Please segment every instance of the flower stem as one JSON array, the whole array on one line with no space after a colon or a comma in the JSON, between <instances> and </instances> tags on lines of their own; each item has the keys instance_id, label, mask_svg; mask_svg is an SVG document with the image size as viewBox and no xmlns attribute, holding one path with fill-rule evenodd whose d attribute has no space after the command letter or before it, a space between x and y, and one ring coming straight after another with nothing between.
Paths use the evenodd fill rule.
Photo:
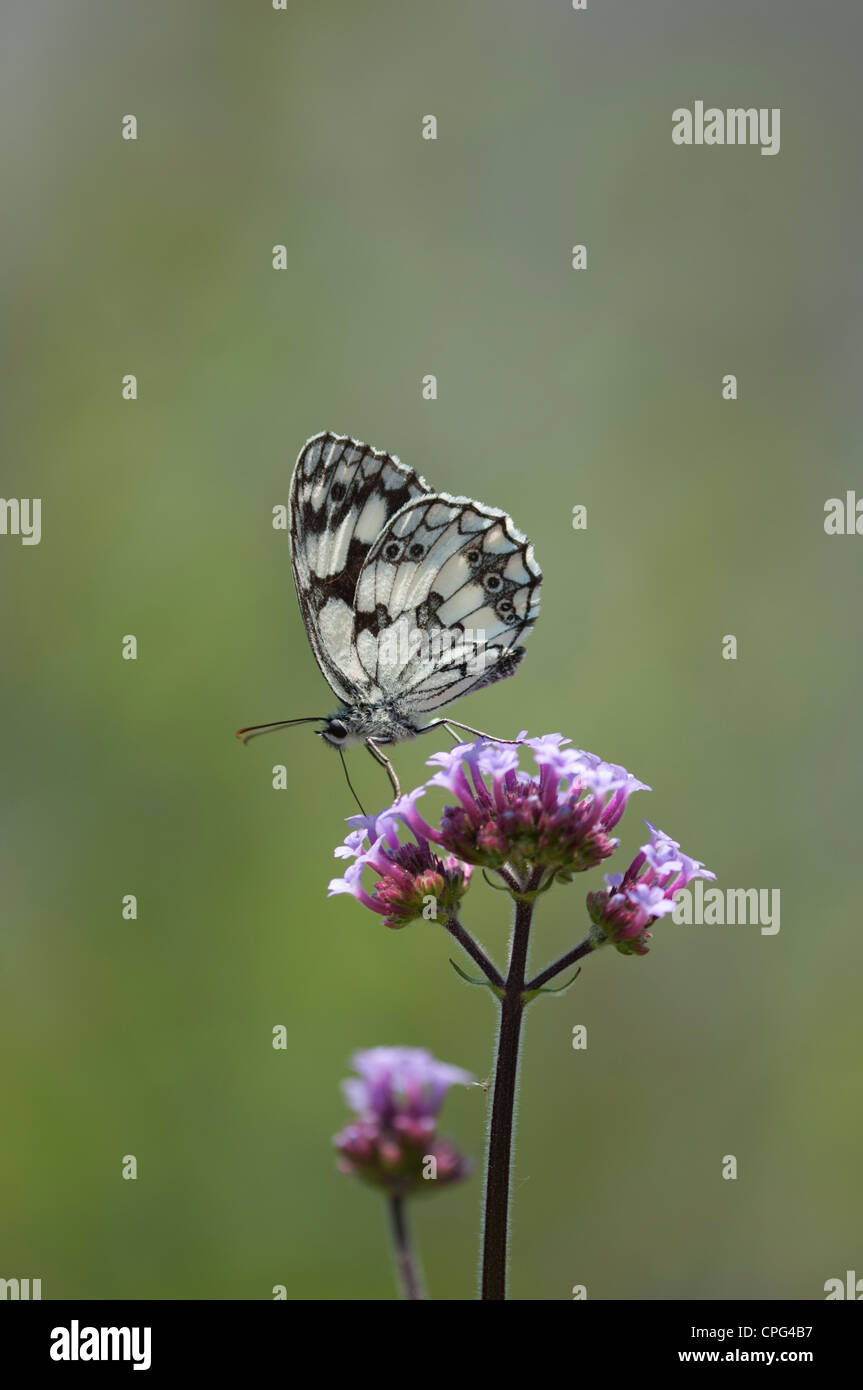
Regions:
<instances>
[{"instance_id":1,"label":"flower stem","mask_svg":"<svg viewBox=\"0 0 863 1390\"><path fill-rule=\"evenodd\" d=\"M455 916L450 915L443 923L444 927L463 948L479 967L491 983L497 987L502 988L504 984L503 978L477 941L471 935Z\"/></svg>"},{"instance_id":2,"label":"flower stem","mask_svg":"<svg viewBox=\"0 0 863 1390\"><path fill-rule=\"evenodd\" d=\"M487 1162L486 1197L484 1218L482 1292L482 1300L506 1300L509 1218L510 1176L523 1004L529 936L534 903L517 899L515 907L515 921L508 973L503 992ZM535 889L536 885L531 882L527 887Z\"/></svg>"},{"instance_id":3,"label":"flower stem","mask_svg":"<svg viewBox=\"0 0 863 1390\"><path fill-rule=\"evenodd\" d=\"M526 984L525 989L529 991L539 989L558 974L592 951L595 947L596 943L592 937L588 936L580 943L555 961Z\"/></svg>"},{"instance_id":4,"label":"flower stem","mask_svg":"<svg viewBox=\"0 0 863 1390\"><path fill-rule=\"evenodd\" d=\"M390 1227L393 1244L399 1286L404 1299L410 1301L420 1301L425 1299L421 1272L408 1229L405 1207L405 1199L400 1196L392 1196L389 1201Z\"/></svg>"}]
</instances>

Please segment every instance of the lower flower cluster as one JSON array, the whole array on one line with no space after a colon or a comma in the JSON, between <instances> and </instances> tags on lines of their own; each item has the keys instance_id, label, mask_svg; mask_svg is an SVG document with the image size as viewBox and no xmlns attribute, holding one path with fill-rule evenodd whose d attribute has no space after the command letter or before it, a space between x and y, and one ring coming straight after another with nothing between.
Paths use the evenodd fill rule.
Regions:
<instances>
[{"instance_id":1,"label":"lower flower cluster","mask_svg":"<svg viewBox=\"0 0 863 1390\"><path fill-rule=\"evenodd\" d=\"M343 1083L344 1094L357 1117L334 1138L341 1172L357 1176L392 1196L404 1196L449 1185L467 1176L472 1166L449 1139L437 1135L437 1115L448 1089L455 1084L470 1084L474 1078L462 1069L440 1062L424 1049L401 1047L379 1047L355 1054L351 1062L359 1076Z\"/></svg>"}]
</instances>

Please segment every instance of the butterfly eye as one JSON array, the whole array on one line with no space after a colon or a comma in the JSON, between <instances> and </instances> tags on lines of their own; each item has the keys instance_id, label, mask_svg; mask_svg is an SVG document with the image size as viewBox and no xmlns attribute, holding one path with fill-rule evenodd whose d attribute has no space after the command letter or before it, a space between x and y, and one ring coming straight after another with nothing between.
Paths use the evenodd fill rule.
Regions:
<instances>
[{"instance_id":1,"label":"butterfly eye","mask_svg":"<svg viewBox=\"0 0 863 1390\"><path fill-rule=\"evenodd\" d=\"M402 548L400 542L390 541L383 549L383 555L386 560L391 561L397 561L401 554Z\"/></svg>"},{"instance_id":2,"label":"butterfly eye","mask_svg":"<svg viewBox=\"0 0 863 1390\"><path fill-rule=\"evenodd\" d=\"M479 564L480 558L479 552L475 550L471 550L465 553L465 558L468 564L473 568Z\"/></svg>"},{"instance_id":3,"label":"butterfly eye","mask_svg":"<svg viewBox=\"0 0 863 1390\"><path fill-rule=\"evenodd\" d=\"M410 548L408 553L411 560L418 560L422 558L425 552L424 548L420 543L415 543Z\"/></svg>"},{"instance_id":4,"label":"butterfly eye","mask_svg":"<svg viewBox=\"0 0 863 1390\"><path fill-rule=\"evenodd\" d=\"M330 736L338 740L346 738L348 734L348 730L345 724L340 720L334 719L329 721L325 731Z\"/></svg>"},{"instance_id":5,"label":"butterfly eye","mask_svg":"<svg viewBox=\"0 0 863 1390\"><path fill-rule=\"evenodd\" d=\"M338 502L342 501L346 494L346 488L344 484L340 483L334 483L330 490L330 496L334 502Z\"/></svg>"},{"instance_id":6,"label":"butterfly eye","mask_svg":"<svg viewBox=\"0 0 863 1390\"><path fill-rule=\"evenodd\" d=\"M503 585L503 581L499 574L491 573L485 577L484 584L487 591L491 593L499 592Z\"/></svg>"}]
</instances>

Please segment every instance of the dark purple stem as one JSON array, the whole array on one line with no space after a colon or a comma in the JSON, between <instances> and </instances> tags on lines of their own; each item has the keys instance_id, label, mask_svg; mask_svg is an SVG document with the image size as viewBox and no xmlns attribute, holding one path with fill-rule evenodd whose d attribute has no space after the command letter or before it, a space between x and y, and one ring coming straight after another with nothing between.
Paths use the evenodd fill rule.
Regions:
<instances>
[{"instance_id":1,"label":"dark purple stem","mask_svg":"<svg viewBox=\"0 0 863 1390\"><path fill-rule=\"evenodd\" d=\"M483 1236L482 1300L506 1300L509 1217L510 1178L514 1122L514 1106L517 1085L521 1026L524 1007L523 998L530 929L534 906L534 901L517 900L508 974L503 990L487 1162L486 1195ZM540 876L535 875L526 886L528 892L535 892Z\"/></svg>"},{"instance_id":2,"label":"dark purple stem","mask_svg":"<svg viewBox=\"0 0 863 1390\"><path fill-rule=\"evenodd\" d=\"M532 991L540 988L569 966L575 963L586 955L590 953L594 946L594 940L589 936L579 944L550 965L526 984L525 991Z\"/></svg>"},{"instance_id":3,"label":"dark purple stem","mask_svg":"<svg viewBox=\"0 0 863 1390\"><path fill-rule=\"evenodd\" d=\"M504 979L480 946L463 925L455 917L450 916L443 923L446 929L474 961L489 981L498 988L504 988Z\"/></svg>"},{"instance_id":4,"label":"dark purple stem","mask_svg":"<svg viewBox=\"0 0 863 1390\"><path fill-rule=\"evenodd\" d=\"M404 1299L410 1301L421 1301L425 1299L422 1283L422 1278L409 1235L405 1210L405 1198L393 1195L389 1201L390 1225L399 1284Z\"/></svg>"}]
</instances>

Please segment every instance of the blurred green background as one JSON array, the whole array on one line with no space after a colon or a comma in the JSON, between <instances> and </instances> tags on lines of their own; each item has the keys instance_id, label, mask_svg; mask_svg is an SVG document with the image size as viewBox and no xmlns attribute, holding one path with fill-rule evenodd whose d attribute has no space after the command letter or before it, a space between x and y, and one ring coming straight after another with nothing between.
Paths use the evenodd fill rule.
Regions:
<instances>
[{"instance_id":1,"label":"blurred green background","mask_svg":"<svg viewBox=\"0 0 863 1390\"><path fill-rule=\"evenodd\" d=\"M646 815L719 873L721 886L781 889L782 928L660 926L647 959L600 953L569 992L529 1011L516 1152L512 1296L566 1300L577 1283L593 1298L823 1298L824 1281L863 1267L860 1224L860 538L825 536L823 502L860 486L860 7L852 2L637 0L572 11L567 0L378 0L372 4L197 0L7 0L2 58L4 495L43 498L42 544L0 537L4 617L2 838L2 1277L42 1277L44 1298L241 1298L392 1299L394 1291L379 1198L336 1172L330 1142L346 1115L337 1087L357 1046L419 1044L485 1078L492 1063L493 1004L455 979L444 934L423 924L392 934L350 900L324 897L350 801L338 763L305 728L241 748L236 726L332 708L298 619L285 534L270 527L303 440L326 427L396 452L437 486L506 508L532 539L545 575L543 612L519 676L454 707L453 715L503 734L558 730L651 783L623 820L623 852L639 845ZM451 1093L442 1125L478 1162L470 1184L417 1205L416 1222L433 1296L473 1297L486 1100L479 1088ZM781 153L672 146L671 111L694 102L782 108ZM537 969L582 936L590 877L544 899L531 958ZM501 958L509 931L503 901L480 883L467 900L465 920ZM363 753L350 768L367 803L384 804L387 781ZM423 779L434 739L397 752L403 785ZM587 243L588 270L570 269L572 244ZM123 374L138 375L139 400L121 400ZM138 116L137 143L119 138L124 114ZM739 401L720 398L726 372L738 374ZM120 917L125 893L139 896L138 922ZM724 634L738 636L738 661L720 659ZM424 374L438 375L439 400L421 399ZM288 271L270 268L274 243L288 247ZM137 663L120 659L126 633L139 639ZM588 506L588 531L571 529L574 504ZM272 766L284 762L290 789L272 790ZM139 1159L137 1183L120 1178L126 1153ZM738 1181L722 1181L723 1155L738 1157ZM435 144L419 137L427 113L440 122ZM287 1025L288 1051L272 1050L273 1025ZM589 1028L586 1053L570 1046L577 1023Z\"/></svg>"}]
</instances>

